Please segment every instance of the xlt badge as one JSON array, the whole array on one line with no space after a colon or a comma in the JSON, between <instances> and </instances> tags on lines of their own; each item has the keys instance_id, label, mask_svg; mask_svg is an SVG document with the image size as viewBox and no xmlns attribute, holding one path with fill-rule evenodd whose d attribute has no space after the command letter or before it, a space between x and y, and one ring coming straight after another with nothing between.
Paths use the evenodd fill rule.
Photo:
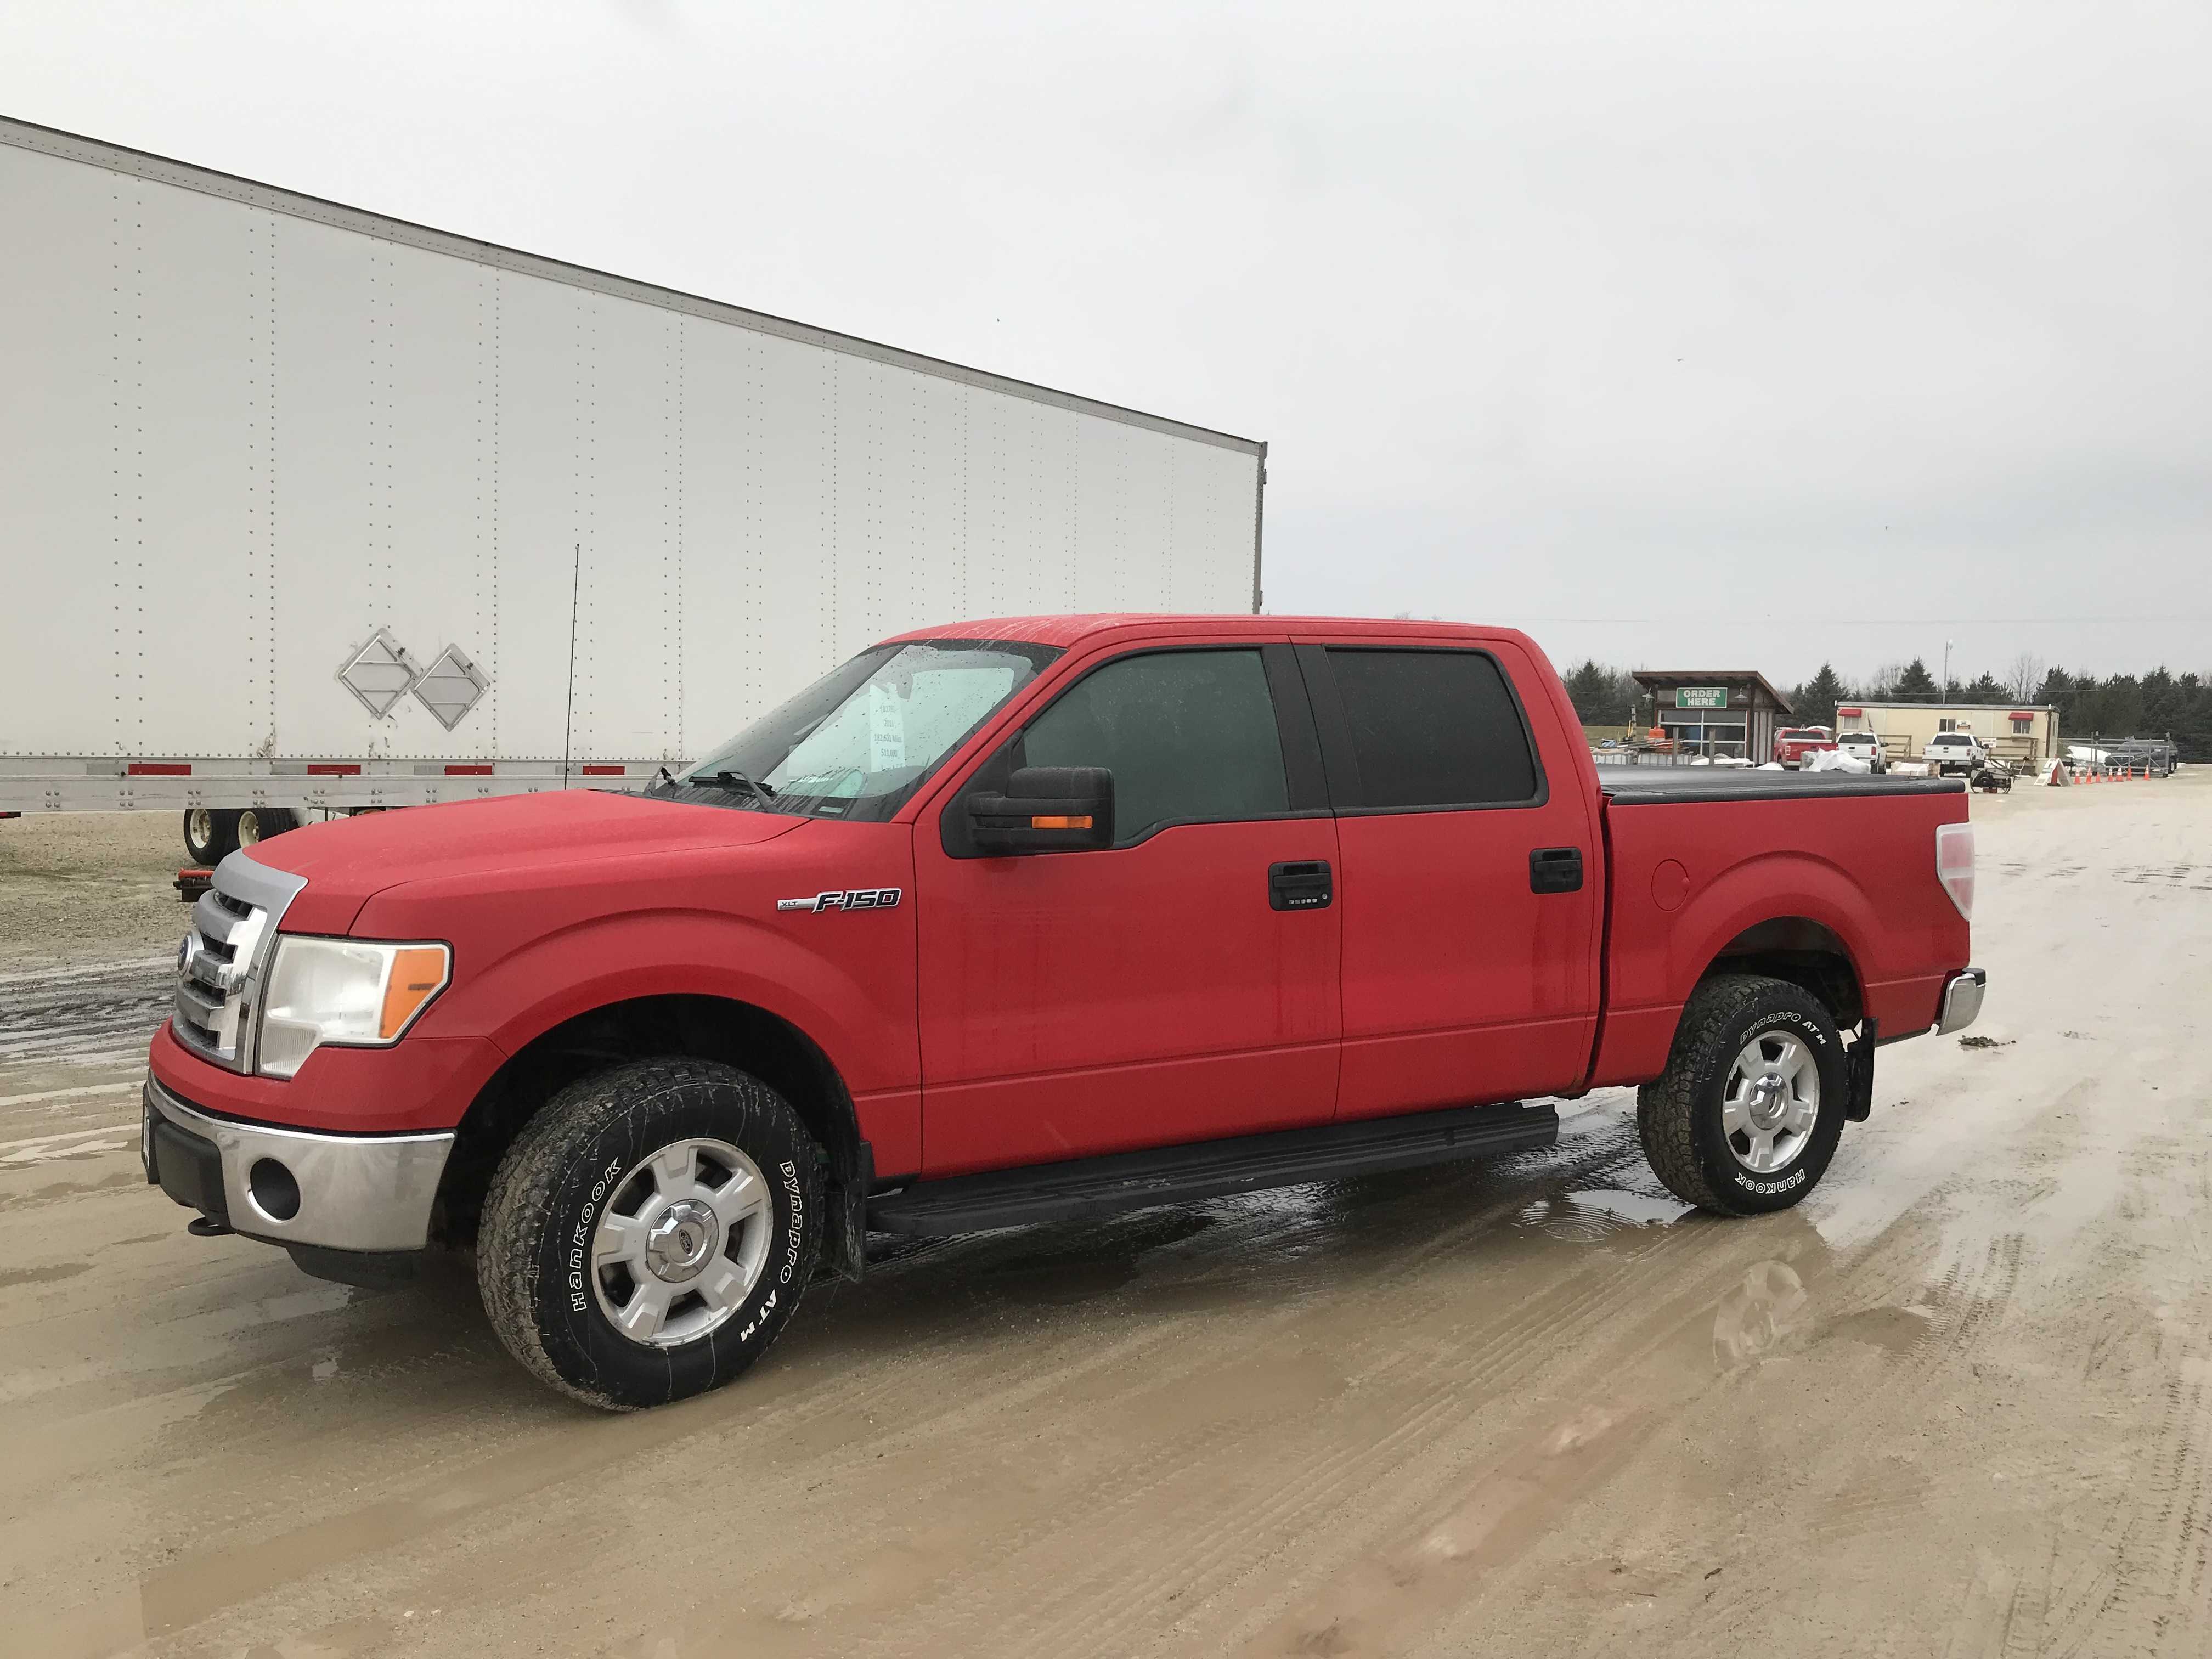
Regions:
<instances>
[{"instance_id":1,"label":"xlt badge","mask_svg":"<svg viewBox=\"0 0 2212 1659\"><path fill-rule=\"evenodd\" d=\"M895 908L900 902L902 890L896 888L823 892L810 897L787 898L777 901L776 910L815 912Z\"/></svg>"}]
</instances>

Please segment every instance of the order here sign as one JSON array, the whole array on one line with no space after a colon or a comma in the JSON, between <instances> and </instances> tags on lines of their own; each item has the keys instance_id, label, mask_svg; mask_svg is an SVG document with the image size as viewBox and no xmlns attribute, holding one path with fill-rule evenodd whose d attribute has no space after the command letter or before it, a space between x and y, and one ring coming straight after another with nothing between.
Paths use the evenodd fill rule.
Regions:
<instances>
[{"instance_id":1,"label":"order here sign","mask_svg":"<svg viewBox=\"0 0 2212 1659\"><path fill-rule=\"evenodd\" d=\"M1675 706L1680 708L1725 708L1728 705L1728 692L1726 687L1677 687Z\"/></svg>"}]
</instances>

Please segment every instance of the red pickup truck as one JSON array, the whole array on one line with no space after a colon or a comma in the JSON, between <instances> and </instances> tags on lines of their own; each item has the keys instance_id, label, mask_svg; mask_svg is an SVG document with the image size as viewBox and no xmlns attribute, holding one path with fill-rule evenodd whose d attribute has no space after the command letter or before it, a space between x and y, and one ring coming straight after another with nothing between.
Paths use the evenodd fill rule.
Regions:
<instances>
[{"instance_id":1,"label":"red pickup truck","mask_svg":"<svg viewBox=\"0 0 2212 1659\"><path fill-rule=\"evenodd\" d=\"M1788 769L1802 766L1808 754L1838 748L1834 733L1823 726L1779 730L1775 733L1772 759Z\"/></svg>"},{"instance_id":2,"label":"red pickup truck","mask_svg":"<svg viewBox=\"0 0 2212 1659\"><path fill-rule=\"evenodd\" d=\"M1974 860L1960 781L1636 768L1600 781L1559 679L1524 635L1467 626L1260 617L1061 617L997 620L908 635L866 651L701 762L638 796L572 792L410 809L301 829L224 860L180 949L174 1015L153 1039L142 1146L149 1178L199 1215L192 1227L280 1243L307 1273L360 1283L404 1274L428 1246L471 1247L489 1317L517 1358L547 1382L599 1407L641 1407L726 1383L772 1342L817 1270L860 1276L866 1233L950 1234L1543 1146L1557 1136L1553 1098L1638 1085L1643 1145L1659 1178L1690 1204L1737 1216L1794 1205L1821 1179L1846 1121L1868 1115L1876 1043L1971 1022L1985 981L1967 962Z\"/></svg>"}]
</instances>

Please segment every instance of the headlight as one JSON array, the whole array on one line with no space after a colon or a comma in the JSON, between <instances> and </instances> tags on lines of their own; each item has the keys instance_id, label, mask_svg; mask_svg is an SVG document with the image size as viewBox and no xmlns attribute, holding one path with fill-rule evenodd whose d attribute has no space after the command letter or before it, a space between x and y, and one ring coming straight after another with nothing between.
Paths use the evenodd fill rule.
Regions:
<instances>
[{"instance_id":1,"label":"headlight","mask_svg":"<svg viewBox=\"0 0 2212 1659\"><path fill-rule=\"evenodd\" d=\"M450 947L438 943L402 944L289 935L280 938L264 999L258 1067L264 1075L290 1078L319 1044L381 1047L394 1043L450 978Z\"/></svg>"}]
</instances>

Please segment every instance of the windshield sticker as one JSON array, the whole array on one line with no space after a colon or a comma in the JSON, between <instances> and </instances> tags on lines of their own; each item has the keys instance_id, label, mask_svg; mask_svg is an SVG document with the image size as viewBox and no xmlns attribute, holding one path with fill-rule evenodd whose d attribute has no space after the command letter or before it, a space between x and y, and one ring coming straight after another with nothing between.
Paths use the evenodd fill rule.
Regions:
<instances>
[{"instance_id":1,"label":"windshield sticker","mask_svg":"<svg viewBox=\"0 0 2212 1659\"><path fill-rule=\"evenodd\" d=\"M905 722L898 697L891 686L878 681L869 684L869 743L872 769L880 772L891 770L907 765Z\"/></svg>"}]
</instances>

